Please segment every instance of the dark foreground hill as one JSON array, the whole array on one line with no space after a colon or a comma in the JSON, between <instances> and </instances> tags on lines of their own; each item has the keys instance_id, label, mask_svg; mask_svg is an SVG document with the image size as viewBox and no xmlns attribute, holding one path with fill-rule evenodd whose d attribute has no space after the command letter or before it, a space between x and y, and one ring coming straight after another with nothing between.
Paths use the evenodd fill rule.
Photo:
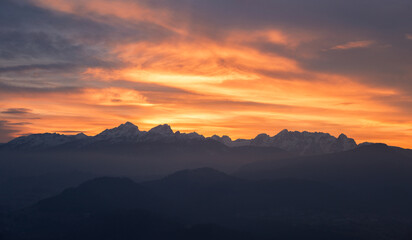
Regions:
<instances>
[{"instance_id":1,"label":"dark foreground hill","mask_svg":"<svg viewBox=\"0 0 412 240\"><path fill-rule=\"evenodd\" d=\"M246 180L223 173L210 168L197 169L180 171L161 179L149 182L137 183L125 178L99 178L82 184L75 188L68 189L53 197L45 199L28 208L3 216L1 232L4 239L366 239L409 239L412 212L408 206L399 204L400 198L404 202L412 202L411 195L392 195L395 191L379 188L364 194L354 191L350 188L324 180L312 180L301 178L284 178L261 180ZM391 195L384 201L375 201L386 194ZM370 186L376 182L358 182Z\"/></svg>"},{"instance_id":2,"label":"dark foreground hill","mask_svg":"<svg viewBox=\"0 0 412 240\"><path fill-rule=\"evenodd\" d=\"M175 217L169 216L174 207L166 200L156 195L149 189L126 178L106 178L93 179L75 188L67 189L57 196L45 199L30 207L2 217L0 232L1 239L110 239L219 239L251 239L241 231L232 230L215 224L193 224L189 226Z\"/></svg>"}]
</instances>

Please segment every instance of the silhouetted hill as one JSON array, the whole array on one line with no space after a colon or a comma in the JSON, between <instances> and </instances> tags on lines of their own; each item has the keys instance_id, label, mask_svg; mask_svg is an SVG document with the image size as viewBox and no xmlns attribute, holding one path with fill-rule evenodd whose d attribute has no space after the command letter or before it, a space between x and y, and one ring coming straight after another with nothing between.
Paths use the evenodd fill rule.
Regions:
<instances>
[{"instance_id":1,"label":"silhouetted hill","mask_svg":"<svg viewBox=\"0 0 412 240\"><path fill-rule=\"evenodd\" d=\"M363 146L349 151L324 155L264 161L259 161L242 166L235 175L251 179L265 179L294 178L338 182L357 183L355 184L368 183L384 184L389 182L394 183L403 183L412 181L412 155L409 155L409 150L405 150L388 146L383 144L372 144L374 145Z\"/></svg>"},{"instance_id":2,"label":"silhouetted hill","mask_svg":"<svg viewBox=\"0 0 412 240\"><path fill-rule=\"evenodd\" d=\"M409 155L409 150L390 147L383 144L375 144L373 145L363 146L353 150L345 152L313 157L304 157L289 159L287 161L279 160L257 162L243 166L236 174L237 176L252 179L276 179L289 178L318 181L337 186L350 193L355 200L359 203L359 211L373 212L390 216L399 216L410 217L412 213L412 191L411 187L412 181L412 159Z\"/></svg>"},{"instance_id":3,"label":"silhouetted hill","mask_svg":"<svg viewBox=\"0 0 412 240\"><path fill-rule=\"evenodd\" d=\"M162 200L154 194L151 191L127 178L120 178L104 177L88 181L75 188L71 188L67 189L58 195L41 201L33 207L43 212L84 212L88 213L93 212L99 212L138 209L146 209L150 210L162 207Z\"/></svg>"},{"instance_id":4,"label":"silhouetted hill","mask_svg":"<svg viewBox=\"0 0 412 240\"><path fill-rule=\"evenodd\" d=\"M170 217L168 213L173 207L154 194L151 190L126 178L103 177L88 181L75 188L68 189L54 197L45 199L31 207L17 212L9 217L2 217L4 227L0 226L0 234L5 239L117 239L237 239L249 239L244 233L224 228L214 224L186 226L180 222Z\"/></svg>"},{"instance_id":5,"label":"silhouetted hill","mask_svg":"<svg viewBox=\"0 0 412 240\"><path fill-rule=\"evenodd\" d=\"M84 172L74 171L60 171L53 173L49 173L38 175L21 176L18 174L9 176L5 174L1 174L0 179L0 206L3 206L7 210L14 210L31 205L42 199L56 195L66 188L76 186L85 181L97 177L92 174Z\"/></svg>"},{"instance_id":6,"label":"silhouetted hill","mask_svg":"<svg viewBox=\"0 0 412 240\"><path fill-rule=\"evenodd\" d=\"M178 207L180 215L189 222L214 222L232 228L242 226L251 231L256 227L259 220L264 219L271 221L281 219L287 215L292 218L300 216L303 212L307 213L312 212L325 213L337 210L344 211L353 208L353 203L349 204L348 199L338 188L322 183L313 181L290 179L286 179L266 181L248 181L222 173L212 169L204 169L187 170L178 172L160 180L148 182L143 184L154 191L158 195L172 202ZM348 206L343 208L338 205L348 201ZM270 232L270 228L259 231Z\"/></svg>"},{"instance_id":7,"label":"silhouetted hill","mask_svg":"<svg viewBox=\"0 0 412 240\"><path fill-rule=\"evenodd\" d=\"M271 239L277 238L292 239L399 239L408 233L408 227L412 221L412 213L407 205L400 204L399 199L404 198L409 204L411 199L406 195L400 195L397 189L375 190L363 195L330 181L301 179L243 180L209 168L180 171L158 180L138 184L126 178L104 177L85 182L77 187L68 189L53 197L45 199L30 207L3 218L4 227L0 227L0 232L9 239L129 239L133 238L148 239L239 239ZM389 195L387 199L382 199L382 192ZM385 148L374 146L386 153ZM368 185L375 188L380 185Z\"/></svg>"}]
</instances>

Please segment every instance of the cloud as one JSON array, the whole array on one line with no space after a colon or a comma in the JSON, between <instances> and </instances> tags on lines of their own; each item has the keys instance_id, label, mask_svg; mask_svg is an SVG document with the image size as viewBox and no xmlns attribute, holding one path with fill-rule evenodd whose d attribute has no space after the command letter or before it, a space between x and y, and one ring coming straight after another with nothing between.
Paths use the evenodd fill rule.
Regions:
<instances>
[{"instance_id":1,"label":"cloud","mask_svg":"<svg viewBox=\"0 0 412 240\"><path fill-rule=\"evenodd\" d=\"M365 48L369 47L375 43L374 41L367 40L365 41L354 41L332 47L331 50L345 50L357 48Z\"/></svg>"},{"instance_id":2,"label":"cloud","mask_svg":"<svg viewBox=\"0 0 412 240\"><path fill-rule=\"evenodd\" d=\"M23 108L9 108L6 110L1 112L1 113L8 114L26 114L31 112L31 109Z\"/></svg>"},{"instance_id":3,"label":"cloud","mask_svg":"<svg viewBox=\"0 0 412 240\"><path fill-rule=\"evenodd\" d=\"M76 67L76 65L69 63L56 63L52 64L37 64L23 65L4 67L0 67L0 73L13 72L25 72L35 70L63 70L68 71L66 70L71 70Z\"/></svg>"},{"instance_id":4,"label":"cloud","mask_svg":"<svg viewBox=\"0 0 412 240\"><path fill-rule=\"evenodd\" d=\"M115 1L101 0L29 0L9 1L0 1L0 74L0 104L5 111L18 107L36 110L36 119L27 120L30 115L2 113L2 117L7 117L7 126L17 128L22 134L34 132L82 130L91 135L126 120L136 122L143 129L167 122L185 131L196 130L204 134L222 133L237 137L251 137L261 132L272 132L283 128L324 131L334 134L344 132L360 141L367 140L367 132L378 132L394 144L411 145L404 139L392 133L399 132L412 136L408 119L412 118L409 105L412 94L411 45L404 36L412 28L412 17L409 10L411 3L401 0L356 1L304 0L212 0L208 1L186 0L119 0Z\"/></svg>"},{"instance_id":5,"label":"cloud","mask_svg":"<svg viewBox=\"0 0 412 240\"><path fill-rule=\"evenodd\" d=\"M74 92L78 92L82 90L82 88L76 87L46 87L48 86L40 87L34 87L13 85L6 83L0 81L0 90L3 94L1 95L14 94L23 94L27 96L30 96L30 94L39 95L37 94L52 93L61 93L61 94Z\"/></svg>"},{"instance_id":6,"label":"cloud","mask_svg":"<svg viewBox=\"0 0 412 240\"><path fill-rule=\"evenodd\" d=\"M22 126L32 124L31 122L15 122L13 123L9 123L9 125L14 126Z\"/></svg>"},{"instance_id":7,"label":"cloud","mask_svg":"<svg viewBox=\"0 0 412 240\"><path fill-rule=\"evenodd\" d=\"M412 40L412 34L407 34L405 35L406 39L411 40Z\"/></svg>"}]
</instances>

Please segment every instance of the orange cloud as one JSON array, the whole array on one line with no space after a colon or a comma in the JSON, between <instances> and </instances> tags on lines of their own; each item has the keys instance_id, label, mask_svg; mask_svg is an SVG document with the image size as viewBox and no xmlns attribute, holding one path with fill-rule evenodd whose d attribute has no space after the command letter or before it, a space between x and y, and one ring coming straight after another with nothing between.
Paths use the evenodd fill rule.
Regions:
<instances>
[{"instance_id":1,"label":"orange cloud","mask_svg":"<svg viewBox=\"0 0 412 240\"><path fill-rule=\"evenodd\" d=\"M324 131L336 135L343 132L359 141L383 141L390 144L411 147L412 127L412 116L394 104L376 99L397 99L404 94L401 90L368 85L356 78L308 70L301 66L295 57L267 52L254 48L252 42L263 42L282 46L293 52L304 42L316 39L316 35L289 33L278 29L230 30L222 37L217 39L189 32L183 16L176 16L167 10L151 8L136 1L81 0L32 0L39 6L53 10L115 24L120 19L126 23L147 22L161 26L177 34L155 43L143 41L124 43L109 42L105 50L117 58L106 60L123 62L122 67L91 67L82 73L78 80L82 86L79 90L70 92L5 92L0 95L0 110L12 108L31 108L32 119L28 119L32 124L21 126L19 134L39 132L72 131L83 131L92 135L126 121L132 121L142 129L146 130L158 124L169 123L178 131L195 131L208 136L215 134L227 134L234 138L251 138L262 132L273 134L285 128L292 130ZM152 91L130 87L120 87L114 84L120 81L172 88L182 91ZM330 48L336 50L370 47L374 42L369 40L350 42ZM9 122L16 123L23 120L2 114Z\"/></svg>"}]
</instances>

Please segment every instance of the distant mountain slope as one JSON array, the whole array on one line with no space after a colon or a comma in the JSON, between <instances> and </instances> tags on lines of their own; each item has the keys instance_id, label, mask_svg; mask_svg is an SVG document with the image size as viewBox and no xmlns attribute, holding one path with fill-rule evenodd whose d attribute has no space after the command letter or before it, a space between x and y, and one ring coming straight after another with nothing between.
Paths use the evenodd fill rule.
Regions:
<instances>
[{"instance_id":1,"label":"distant mountain slope","mask_svg":"<svg viewBox=\"0 0 412 240\"><path fill-rule=\"evenodd\" d=\"M254 179L296 178L337 182L342 181L355 183L359 184L368 182L373 183L393 183L397 182L412 183L412 151L388 146L383 144L373 144L364 146L348 151L323 155L292 158L285 160L278 160L258 161L244 166L239 169L236 175L242 177Z\"/></svg>"},{"instance_id":2,"label":"distant mountain slope","mask_svg":"<svg viewBox=\"0 0 412 240\"><path fill-rule=\"evenodd\" d=\"M64 189L75 186L85 181L96 177L91 174L82 172L62 171L63 172L50 173L38 175L20 176L19 174L15 174L15 176L9 176L2 174L0 178L0 206L8 209L9 210L14 210L31 205L40 200L58 194Z\"/></svg>"},{"instance_id":3,"label":"distant mountain slope","mask_svg":"<svg viewBox=\"0 0 412 240\"><path fill-rule=\"evenodd\" d=\"M26 136L19 137L5 144L2 144L0 149L11 150L37 150L46 149L61 145L72 142L84 140L88 139L89 137L82 133L75 135L66 135L54 133L45 133L43 134L34 134Z\"/></svg>"}]
</instances>

